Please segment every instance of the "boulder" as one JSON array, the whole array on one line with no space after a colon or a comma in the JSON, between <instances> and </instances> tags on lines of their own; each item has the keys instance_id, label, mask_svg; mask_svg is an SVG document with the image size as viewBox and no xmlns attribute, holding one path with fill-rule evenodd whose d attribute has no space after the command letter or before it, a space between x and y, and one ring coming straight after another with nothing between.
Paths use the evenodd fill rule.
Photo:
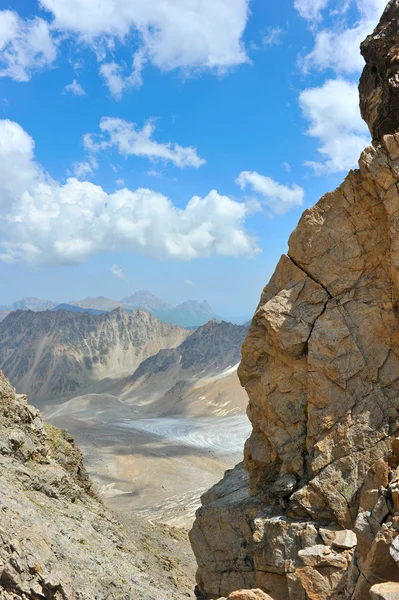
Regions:
<instances>
[{"instance_id":1,"label":"boulder","mask_svg":"<svg viewBox=\"0 0 399 600\"><path fill-rule=\"evenodd\" d=\"M370 590L370 595L372 600L399 600L399 583L389 582L378 584L374 585Z\"/></svg>"}]
</instances>

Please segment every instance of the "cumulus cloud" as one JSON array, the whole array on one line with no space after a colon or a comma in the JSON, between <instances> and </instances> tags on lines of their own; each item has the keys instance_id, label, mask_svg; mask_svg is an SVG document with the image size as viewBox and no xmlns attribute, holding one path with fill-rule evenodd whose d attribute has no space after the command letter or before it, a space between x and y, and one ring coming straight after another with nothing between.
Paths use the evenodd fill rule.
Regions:
<instances>
[{"instance_id":1,"label":"cumulus cloud","mask_svg":"<svg viewBox=\"0 0 399 600\"><path fill-rule=\"evenodd\" d=\"M169 0L151 0L151 2L140 2L128 0L109 0L102 2L95 0L40 0L41 6L54 15L54 27L78 37L79 41L87 43L96 48L99 56L107 55L107 47L116 42L124 44L131 43L133 33L137 42L131 75L124 77L120 66L111 62L101 70L112 93L118 96L126 89L140 81L142 67L147 60L163 71L181 69L187 72L200 69L208 69L218 72L223 72L230 68L249 61L242 39L249 12L249 0Z\"/></svg>"},{"instance_id":2,"label":"cumulus cloud","mask_svg":"<svg viewBox=\"0 0 399 600\"><path fill-rule=\"evenodd\" d=\"M127 280L126 276L122 268L115 264L113 264L111 268L111 272L117 277L121 279Z\"/></svg>"},{"instance_id":3,"label":"cumulus cloud","mask_svg":"<svg viewBox=\"0 0 399 600\"><path fill-rule=\"evenodd\" d=\"M304 116L309 122L308 134L318 139L321 144L317 150L322 156L322 162L306 162L319 173L333 173L347 170L355 166L361 152L370 141L368 129L360 116L357 83L347 81L343 79L327 80L323 86L305 90L300 95L299 101Z\"/></svg>"},{"instance_id":4,"label":"cumulus cloud","mask_svg":"<svg viewBox=\"0 0 399 600\"><path fill-rule=\"evenodd\" d=\"M190 286L193 286L194 284L195 283L191 280L186 280L185 283Z\"/></svg>"},{"instance_id":5,"label":"cumulus cloud","mask_svg":"<svg viewBox=\"0 0 399 600\"><path fill-rule=\"evenodd\" d=\"M376 25L386 5L386 0L358 0L355 2L358 12L358 20L351 26L345 26L340 19L330 27L322 29L316 33L314 49L304 58L303 65L304 70L308 71L313 68L320 70L331 68L338 74L352 74L357 73L362 69L364 62L359 50L360 44Z\"/></svg>"},{"instance_id":6,"label":"cumulus cloud","mask_svg":"<svg viewBox=\"0 0 399 600\"><path fill-rule=\"evenodd\" d=\"M152 139L155 128L153 121L147 121L142 129L138 129L136 124L119 118L103 117L100 122L100 128L102 134L95 136L91 134L84 134L83 141L86 150L93 152L103 151L110 148L117 148L120 154L124 156L133 155L147 157L151 160L160 160L171 162L180 168L189 167L193 167L197 168L206 163L206 161L198 156L195 148L191 147L184 147L174 143L159 143Z\"/></svg>"},{"instance_id":7,"label":"cumulus cloud","mask_svg":"<svg viewBox=\"0 0 399 600\"><path fill-rule=\"evenodd\" d=\"M35 160L33 140L18 123L0 119L0 163L3 167L0 182L0 260L9 262L22 261L42 265L73 264L80 263L101 252L138 252L152 258L170 258L186 260L218 254L227 256L252 255L258 251L256 242L245 229L245 221L249 209L245 203L236 201L213 190L204 198L196 196L190 199L184 208L178 208L164 195L148 189L129 190L125 188L108 195L100 186L70 177L63 185L51 178Z\"/></svg>"},{"instance_id":8,"label":"cumulus cloud","mask_svg":"<svg viewBox=\"0 0 399 600\"><path fill-rule=\"evenodd\" d=\"M271 214L280 215L284 214L289 210L303 205L304 191L300 186L294 185L290 187L281 184L275 181L271 178L260 174L255 171L242 171L235 182L243 189L250 187L254 192L262 197L262 203L269 208Z\"/></svg>"},{"instance_id":9,"label":"cumulus cloud","mask_svg":"<svg viewBox=\"0 0 399 600\"><path fill-rule=\"evenodd\" d=\"M306 161L318 173L333 173L347 170L355 166L360 153L369 142L368 129L360 118L357 84L353 79L358 77L364 64L359 47L362 40L373 30L386 6L386 0L349 0L336 6L329 12L332 17L327 28L321 22L320 5L317 13L316 6L323 1L297 0L296 6L303 16L312 20L312 4L316 9L314 21L315 42L313 50L302 60L302 67L305 72L312 70L334 70L336 78L327 80L322 86L305 90L300 94L299 101L303 114L309 123L308 134L318 139L319 143L318 151L321 155L321 161ZM358 11L354 22L348 22L351 15L347 10L351 4ZM321 8L325 8L330 4L326 1ZM310 7L310 13L305 9Z\"/></svg>"},{"instance_id":10,"label":"cumulus cloud","mask_svg":"<svg viewBox=\"0 0 399 600\"><path fill-rule=\"evenodd\" d=\"M36 18L29 20L22 19L16 12L9 10L1 10L0 15L0 77L9 77L17 81L24 82L29 81L33 72L38 69L49 66L55 61L57 54L56 42L52 39L48 22L40 18Z\"/></svg>"},{"instance_id":11,"label":"cumulus cloud","mask_svg":"<svg viewBox=\"0 0 399 600\"><path fill-rule=\"evenodd\" d=\"M85 95L85 92L81 85L74 79L71 84L66 85L63 89L63 94L70 93L74 95L81 96Z\"/></svg>"}]
</instances>

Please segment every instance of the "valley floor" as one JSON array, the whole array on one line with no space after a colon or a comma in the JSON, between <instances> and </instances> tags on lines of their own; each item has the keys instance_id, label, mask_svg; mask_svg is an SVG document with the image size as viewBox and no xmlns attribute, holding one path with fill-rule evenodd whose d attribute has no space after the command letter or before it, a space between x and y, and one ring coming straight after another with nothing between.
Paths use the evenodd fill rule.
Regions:
<instances>
[{"instance_id":1,"label":"valley floor","mask_svg":"<svg viewBox=\"0 0 399 600\"><path fill-rule=\"evenodd\" d=\"M100 496L123 524L134 539L141 542L146 552L149 570L165 580L165 586L176 589L182 598L191 596L194 585L196 564L188 541L187 533L193 521L195 512L200 504L200 495L220 479L224 471L232 467L242 459L242 448L251 428L244 413L222 417L164 417L146 418L135 409L105 395L91 394L85 401L76 403L77 409L54 408L43 413L46 419L58 427L68 429L84 453L86 466Z\"/></svg>"}]
</instances>

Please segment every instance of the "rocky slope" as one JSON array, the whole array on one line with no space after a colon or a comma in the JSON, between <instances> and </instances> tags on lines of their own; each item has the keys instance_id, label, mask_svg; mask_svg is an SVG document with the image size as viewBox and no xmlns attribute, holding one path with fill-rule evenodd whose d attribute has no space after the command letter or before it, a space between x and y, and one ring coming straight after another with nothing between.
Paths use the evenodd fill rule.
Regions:
<instances>
[{"instance_id":1,"label":"rocky slope","mask_svg":"<svg viewBox=\"0 0 399 600\"><path fill-rule=\"evenodd\" d=\"M157 600L178 599L190 594L176 591L175 579L180 577L179 569L175 567L173 555L179 552L172 547L183 543L177 533L172 542L166 529L161 543L151 532L149 527L136 523L136 547L129 539L122 528L94 496L83 466L82 456L68 434L44 423L36 409L27 404L26 397L18 395L0 372L0 449L1 459L0 482L0 597L5 600L24 599L72 600L78 598L85 600L112 598L117 599ZM158 553L160 558L157 571L150 555ZM165 567L161 567L161 556Z\"/></svg>"},{"instance_id":2,"label":"rocky slope","mask_svg":"<svg viewBox=\"0 0 399 600\"><path fill-rule=\"evenodd\" d=\"M360 85L362 112L373 134L374 143L361 154L358 171L351 171L342 185L305 212L290 239L288 256L283 256L263 293L244 344L239 376L250 397L248 414L254 428L245 448L245 464L226 474L225 479L205 494L190 538L198 561L197 585L202 598L217 598L242 588L258 587L276 600L361 600L399 598L399 178L398 88L399 0L391 0L377 29L361 47L367 63Z\"/></svg>"},{"instance_id":3,"label":"rocky slope","mask_svg":"<svg viewBox=\"0 0 399 600\"><path fill-rule=\"evenodd\" d=\"M139 310L127 315L121 308L103 315L95 316L84 313L74 313L63 311L35 313L31 311L17 311L10 314L0 325L0 367L20 393L28 393L35 402L42 402L76 394L77 390L88 389L97 381L105 377L118 376L133 372L142 361L164 348L172 348L179 345L190 333L179 327L160 322L152 314Z\"/></svg>"},{"instance_id":4,"label":"rocky slope","mask_svg":"<svg viewBox=\"0 0 399 600\"><path fill-rule=\"evenodd\" d=\"M161 350L141 363L133 375L121 381L101 382L101 388L130 404L145 406L145 411L158 415L175 414L189 416L203 416L211 414L230 414L244 410L247 403L247 396L239 384L236 371L241 357L241 347L249 327L213 320L194 331L179 347Z\"/></svg>"}]
</instances>

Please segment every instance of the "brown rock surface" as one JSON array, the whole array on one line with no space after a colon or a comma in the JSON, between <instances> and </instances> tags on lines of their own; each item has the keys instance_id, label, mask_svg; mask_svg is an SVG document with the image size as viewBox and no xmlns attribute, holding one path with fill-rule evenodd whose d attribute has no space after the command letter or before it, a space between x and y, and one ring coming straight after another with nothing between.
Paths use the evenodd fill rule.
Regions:
<instances>
[{"instance_id":1,"label":"brown rock surface","mask_svg":"<svg viewBox=\"0 0 399 600\"><path fill-rule=\"evenodd\" d=\"M390 2L376 31L361 47L367 63L360 87L363 113L376 139L360 156L359 170L351 171L340 188L324 196L313 208L306 210L290 238L288 256L283 256L263 293L243 347L239 377L249 396L248 415L254 428L245 448L244 466L249 478L246 483L240 467L226 474L225 479L205 496L190 537L198 561L197 584L205 598L217 598L241 587L259 587L277 600L371 600L370 586L386 582L399 582L399 307L399 137L399 93L396 84L396 60L385 60L395 55L399 32L399 1Z\"/></svg>"},{"instance_id":2,"label":"brown rock surface","mask_svg":"<svg viewBox=\"0 0 399 600\"><path fill-rule=\"evenodd\" d=\"M274 600L270 596L259 589L253 590L241 590L234 592L230 594L227 600Z\"/></svg>"}]
</instances>

